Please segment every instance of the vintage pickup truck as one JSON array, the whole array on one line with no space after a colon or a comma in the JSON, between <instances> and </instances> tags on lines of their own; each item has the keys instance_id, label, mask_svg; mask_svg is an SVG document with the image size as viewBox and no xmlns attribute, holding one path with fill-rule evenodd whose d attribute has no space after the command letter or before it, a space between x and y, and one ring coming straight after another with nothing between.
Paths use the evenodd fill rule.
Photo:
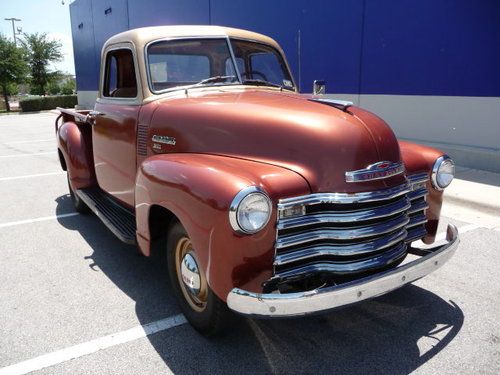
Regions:
<instances>
[{"instance_id":1,"label":"vintage pickup truck","mask_svg":"<svg viewBox=\"0 0 500 375\"><path fill-rule=\"evenodd\" d=\"M103 45L99 95L92 111L61 110L56 126L60 164L68 175L69 190L77 212L93 211L124 243L137 244L144 256L163 251L174 292L187 319L197 330L208 335L220 331L231 311L254 317L288 317L323 312L387 293L434 271L452 256L458 245L457 229L449 224L446 241L438 246L411 246L418 239L429 245L435 240L444 190L454 178L454 163L439 150L397 140L391 128L379 117L344 101L330 99L321 94L301 95L298 91L281 47L271 38L249 31L211 26L165 26L130 30L114 36Z\"/></svg>"}]
</instances>

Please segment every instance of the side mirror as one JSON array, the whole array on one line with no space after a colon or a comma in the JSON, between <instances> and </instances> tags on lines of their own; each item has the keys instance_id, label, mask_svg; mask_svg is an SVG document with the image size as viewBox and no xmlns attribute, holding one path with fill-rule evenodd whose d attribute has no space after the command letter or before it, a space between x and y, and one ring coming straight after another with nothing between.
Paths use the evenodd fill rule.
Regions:
<instances>
[{"instance_id":1,"label":"side mirror","mask_svg":"<svg viewBox=\"0 0 500 375\"><path fill-rule=\"evenodd\" d=\"M326 93L326 81L322 80L314 80L313 85L313 95L322 95Z\"/></svg>"}]
</instances>

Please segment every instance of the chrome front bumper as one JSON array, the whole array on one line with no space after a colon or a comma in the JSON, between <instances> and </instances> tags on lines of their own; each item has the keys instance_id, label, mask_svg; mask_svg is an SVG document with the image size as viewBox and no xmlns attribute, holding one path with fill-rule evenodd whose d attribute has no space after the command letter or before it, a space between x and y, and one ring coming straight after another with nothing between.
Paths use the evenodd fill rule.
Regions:
<instances>
[{"instance_id":1,"label":"chrome front bumper","mask_svg":"<svg viewBox=\"0 0 500 375\"><path fill-rule=\"evenodd\" d=\"M385 294L423 277L437 269L452 257L456 250L459 243L457 227L450 224L447 229L447 244L428 249L416 249L412 252L421 256L420 258L391 270L386 271L341 285L317 289L304 292L281 294L264 294L254 293L235 288L228 294L227 303L230 309L244 315L259 317L286 317L299 316L321 312L348 305Z\"/></svg>"}]
</instances>

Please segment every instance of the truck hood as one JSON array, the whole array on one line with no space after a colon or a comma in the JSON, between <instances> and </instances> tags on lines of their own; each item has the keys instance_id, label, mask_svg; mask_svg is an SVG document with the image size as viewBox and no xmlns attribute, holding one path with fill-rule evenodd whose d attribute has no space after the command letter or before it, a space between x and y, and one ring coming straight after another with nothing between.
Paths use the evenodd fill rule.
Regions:
<instances>
[{"instance_id":1,"label":"truck hood","mask_svg":"<svg viewBox=\"0 0 500 375\"><path fill-rule=\"evenodd\" d=\"M205 92L193 90L181 98L165 98L156 102L157 108L151 121L150 134L175 138L175 145L163 144L155 151L165 153L176 152L207 153L247 159L280 166L294 171L305 178L313 192L354 192L375 190L396 185L404 181L404 175L395 176L381 180L352 183L345 183L345 172L366 168L370 164L382 161L400 162L401 158L398 143L390 127L378 117L357 107L349 107L347 112L325 104L311 101L309 96L261 89L227 90L212 90Z\"/></svg>"}]
</instances>

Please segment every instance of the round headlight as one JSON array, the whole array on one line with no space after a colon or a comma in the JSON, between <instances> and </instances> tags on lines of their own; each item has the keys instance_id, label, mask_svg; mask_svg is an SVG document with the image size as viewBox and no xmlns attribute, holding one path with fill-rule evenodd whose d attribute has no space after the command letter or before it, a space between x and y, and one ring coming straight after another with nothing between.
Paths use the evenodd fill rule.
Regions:
<instances>
[{"instance_id":1,"label":"round headlight","mask_svg":"<svg viewBox=\"0 0 500 375\"><path fill-rule=\"evenodd\" d=\"M267 195L259 188L252 186L242 190L236 195L231 204L229 212L229 220L231 225L234 230L240 233L251 234L255 233L262 229L269 221L271 214L271 202Z\"/></svg>"},{"instance_id":2,"label":"round headlight","mask_svg":"<svg viewBox=\"0 0 500 375\"><path fill-rule=\"evenodd\" d=\"M433 166L432 175L432 183L434 187L438 190L442 190L450 184L454 177L455 171L455 167L454 163L451 158L445 155L437 159Z\"/></svg>"}]
</instances>

